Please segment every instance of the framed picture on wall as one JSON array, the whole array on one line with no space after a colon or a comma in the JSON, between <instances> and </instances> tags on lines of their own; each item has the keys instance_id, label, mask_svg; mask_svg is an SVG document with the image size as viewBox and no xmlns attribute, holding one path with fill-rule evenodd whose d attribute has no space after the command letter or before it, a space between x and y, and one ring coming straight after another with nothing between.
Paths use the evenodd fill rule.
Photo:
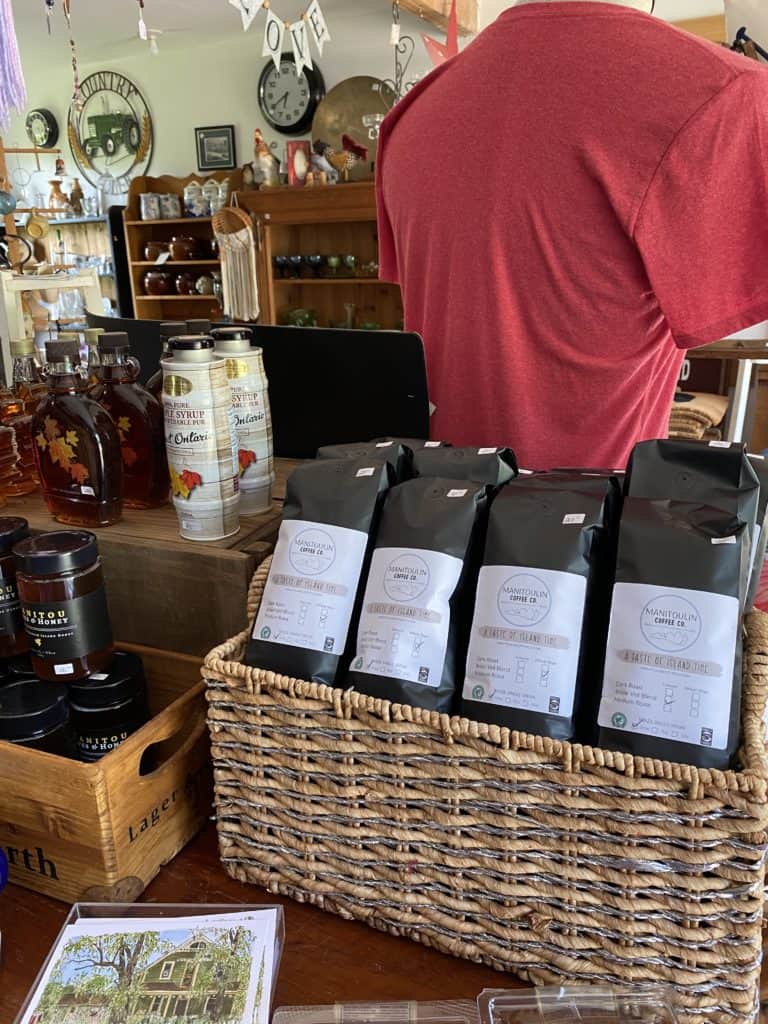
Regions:
<instances>
[{"instance_id":1,"label":"framed picture on wall","mask_svg":"<svg viewBox=\"0 0 768 1024\"><path fill-rule=\"evenodd\" d=\"M200 171L209 171L233 169L236 165L236 157L234 133L234 125L200 127L195 129L197 156L197 166Z\"/></svg>"},{"instance_id":2,"label":"framed picture on wall","mask_svg":"<svg viewBox=\"0 0 768 1024\"><path fill-rule=\"evenodd\" d=\"M311 166L311 151L309 141L291 141L286 144L288 183L292 186L303 186Z\"/></svg>"}]
</instances>

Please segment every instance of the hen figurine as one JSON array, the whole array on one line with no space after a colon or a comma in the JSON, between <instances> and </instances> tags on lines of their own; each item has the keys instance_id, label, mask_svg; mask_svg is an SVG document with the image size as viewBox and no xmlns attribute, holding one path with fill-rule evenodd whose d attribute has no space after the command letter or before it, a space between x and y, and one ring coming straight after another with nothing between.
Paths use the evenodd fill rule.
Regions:
<instances>
[{"instance_id":1,"label":"hen figurine","mask_svg":"<svg viewBox=\"0 0 768 1024\"><path fill-rule=\"evenodd\" d=\"M271 152L262 134L261 130L257 128L254 132L254 161L253 166L254 182L259 187L279 187L279 162Z\"/></svg>"},{"instance_id":2,"label":"hen figurine","mask_svg":"<svg viewBox=\"0 0 768 1024\"><path fill-rule=\"evenodd\" d=\"M350 171L359 163L368 159L368 149L357 142L345 133L342 137L342 150L334 151L332 147L324 142L318 141L314 147L315 153L322 158L341 176L344 181L348 181Z\"/></svg>"}]
</instances>

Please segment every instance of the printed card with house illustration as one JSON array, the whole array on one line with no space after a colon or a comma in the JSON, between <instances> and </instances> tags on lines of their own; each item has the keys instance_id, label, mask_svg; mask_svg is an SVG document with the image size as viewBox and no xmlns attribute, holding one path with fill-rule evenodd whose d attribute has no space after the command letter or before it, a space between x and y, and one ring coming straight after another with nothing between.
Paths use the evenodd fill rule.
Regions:
<instances>
[{"instance_id":1,"label":"printed card with house illustration","mask_svg":"<svg viewBox=\"0 0 768 1024\"><path fill-rule=\"evenodd\" d=\"M203 1021L207 1024L268 1024L271 999L279 961L282 932L282 909L274 906L237 912L209 914L200 906L201 913L181 916L82 918L64 926L16 1024L26 1024L180 1024Z\"/></svg>"}]
</instances>

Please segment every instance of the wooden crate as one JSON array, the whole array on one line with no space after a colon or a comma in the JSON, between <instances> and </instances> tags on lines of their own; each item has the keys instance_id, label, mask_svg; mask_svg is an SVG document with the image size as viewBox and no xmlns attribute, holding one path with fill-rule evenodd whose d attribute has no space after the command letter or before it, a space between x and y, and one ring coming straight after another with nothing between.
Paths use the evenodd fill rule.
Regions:
<instances>
[{"instance_id":1,"label":"wooden crate","mask_svg":"<svg viewBox=\"0 0 768 1024\"><path fill-rule=\"evenodd\" d=\"M153 719L121 745L96 763L87 764L0 741L0 848L7 854L11 882L64 901L134 901L168 860L172 859L200 829L211 812L211 780L204 686L199 680L201 659L133 645L124 646L143 657Z\"/></svg>"},{"instance_id":2,"label":"wooden crate","mask_svg":"<svg viewBox=\"0 0 768 1024\"><path fill-rule=\"evenodd\" d=\"M185 540L179 536L177 515L171 504L155 510L126 510L122 522L96 531L104 569L113 630L117 641L202 656L225 637L245 629L248 586L256 566L273 550L281 519L286 477L296 463L291 460L277 460L273 508L265 514L242 518L240 534L224 540L204 543ZM50 516L40 493L10 500L0 514L24 516L35 531L66 529Z\"/></svg>"}]
</instances>

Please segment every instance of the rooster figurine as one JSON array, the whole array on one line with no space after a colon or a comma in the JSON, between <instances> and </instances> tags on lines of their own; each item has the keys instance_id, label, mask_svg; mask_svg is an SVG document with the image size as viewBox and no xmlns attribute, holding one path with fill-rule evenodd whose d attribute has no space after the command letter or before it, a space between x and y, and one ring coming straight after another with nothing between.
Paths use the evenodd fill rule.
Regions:
<instances>
[{"instance_id":1,"label":"rooster figurine","mask_svg":"<svg viewBox=\"0 0 768 1024\"><path fill-rule=\"evenodd\" d=\"M330 165L333 170L345 181L349 181L349 172L359 163L368 159L368 149L358 143L348 135L344 134L342 138L342 149L335 152L331 146L321 141L316 142L314 146L315 154Z\"/></svg>"},{"instance_id":2,"label":"rooster figurine","mask_svg":"<svg viewBox=\"0 0 768 1024\"><path fill-rule=\"evenodd\" d=\"M279 183L279 162L271 152L262 134L261 130L257 128L254 132L254 158L253 169L254 181L258 187L277 187Z\"/></svg>"}]
</instances>

